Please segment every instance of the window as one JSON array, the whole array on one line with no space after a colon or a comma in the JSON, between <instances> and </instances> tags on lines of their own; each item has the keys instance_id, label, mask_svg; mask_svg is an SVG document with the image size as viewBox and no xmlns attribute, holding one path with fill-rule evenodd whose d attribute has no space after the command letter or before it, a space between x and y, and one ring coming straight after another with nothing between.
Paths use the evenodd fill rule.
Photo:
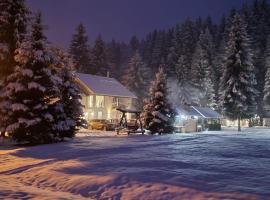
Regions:
<instances>
[{"instance_id":1,"label":"window","mask_svg":"<svg viewBox=\"0 0 270 200\"><path fill-rule=\"evenodd\" d=\"M93 100L93 95L89 95L91 96L88 96L88 107L91 108L93 107L94 101L93 102L94 98Z\"/></svg>"},{"instance_id":2,"label":"window","mask_svg":"<svg viewBox=\"0 0 270 200\"><path fill-rule=\"evenodd\" d=\"M99 108L103 108L104 106L104 96L96 96L96 107Z\"/></svg>"},{"instance_id":3,"label":"window","mask_svg":"<svg viewBox=\"0 0 270 200\"><path fill-rule=\"evenodd\" d=\"M113 97L112 104L114 108L117 108L119 105L119 99L117 97Z\"/></svg>"},{"instance_id":4,"label":"window","mask_svg":"<svg viewBox=\"0 0 270 200\"><path fill-rule=\"evenodd\" d=\"M99 111L98 114L98 119L102 119L102 117L103 115L101 111Z\"/></svg>"}]
</instances>

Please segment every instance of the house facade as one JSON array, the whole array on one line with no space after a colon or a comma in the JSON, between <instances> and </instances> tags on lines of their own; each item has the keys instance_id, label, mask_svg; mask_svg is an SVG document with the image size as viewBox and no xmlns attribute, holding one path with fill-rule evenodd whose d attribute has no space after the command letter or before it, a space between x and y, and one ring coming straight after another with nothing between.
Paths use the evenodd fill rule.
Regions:
<instances>
[{"instance_id":1,"label":"house facade","mask_svg":"<svg viewBox=\"0 0 270 200\"><path fill-rule=\"evenodd\" d=\"M115 109L118 108L127 108L132 109L137 97L114 78L98 76L94 75L87 74L77 73L76 83L78 84L82 92L82 103L84 107L84 116L87 121L94 119L119 120L121 116L120 112ZM132 116L128 116L129 119Z\"/></svg>"}]
</instances>

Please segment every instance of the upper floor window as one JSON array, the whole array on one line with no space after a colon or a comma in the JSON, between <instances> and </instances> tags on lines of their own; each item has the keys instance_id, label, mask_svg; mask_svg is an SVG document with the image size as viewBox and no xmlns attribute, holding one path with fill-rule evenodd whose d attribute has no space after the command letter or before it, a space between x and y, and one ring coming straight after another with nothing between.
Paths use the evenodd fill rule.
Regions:
<instances>
[{"instance_id":1,"label":"upper floor window","mask_svg":"<svg viewBox=\"0 0 270 200\"><path fill-rule=\"evenodd\" d=\"M103 108L104 106L104 96L96 96L96 107L99 108Z\"/></svg>"}]
</instances>

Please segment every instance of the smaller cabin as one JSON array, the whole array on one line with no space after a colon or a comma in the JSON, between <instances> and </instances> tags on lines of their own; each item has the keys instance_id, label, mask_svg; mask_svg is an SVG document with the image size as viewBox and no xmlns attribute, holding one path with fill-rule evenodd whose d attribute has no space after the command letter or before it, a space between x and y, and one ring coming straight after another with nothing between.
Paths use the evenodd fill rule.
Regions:
<instances>
[{"instance_id":1,"label":"smaller cabin","mask_svg":"<svg viewBox=\"0 0 270 200\"><path fill-rule=\"evenodd\" d=\"M132 109L135 101L137 97L119 82L113 78L93 75L89 74L77 73L77 77L75 81L76 81L80 88L82 92L82 103L84 107L84 114L87 121L94 119L104 119L112 121L117 121L121 118L121 113L115 109L120 108L127 108ZM129 119L132 117L128 114L127 118Z\"/></svg>"},{"instance_id":2,"label":"smaller cabin","mask_svg":"<svg viewBox=\"0 0 270 200\"><path fill-rule=\"evenodd\" d=\"M221 119L224 117L209 107L189 106L180 106L176 109L178 114L176 118L176 122L175 125L179 132L197 132L207 130L211 131L214 130L221 130Z\"/></svg>"}]
</instances>

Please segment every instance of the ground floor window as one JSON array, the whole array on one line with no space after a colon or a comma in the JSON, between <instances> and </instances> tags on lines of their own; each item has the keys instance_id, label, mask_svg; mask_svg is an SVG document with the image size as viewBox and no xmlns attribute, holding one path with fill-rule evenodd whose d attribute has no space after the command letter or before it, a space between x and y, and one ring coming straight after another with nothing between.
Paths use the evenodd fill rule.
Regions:
<instances>
[{"instance_id":1,"label":"ground floor window","mask_svg":"<svg viewBox=\"0 0 270 200\"><path fill-rule=\"evenodd\" d=\"M102 111L100 111L96 114L98 114L98 119L102 119L103 115Z\"/></svg>"}]
</instances>

